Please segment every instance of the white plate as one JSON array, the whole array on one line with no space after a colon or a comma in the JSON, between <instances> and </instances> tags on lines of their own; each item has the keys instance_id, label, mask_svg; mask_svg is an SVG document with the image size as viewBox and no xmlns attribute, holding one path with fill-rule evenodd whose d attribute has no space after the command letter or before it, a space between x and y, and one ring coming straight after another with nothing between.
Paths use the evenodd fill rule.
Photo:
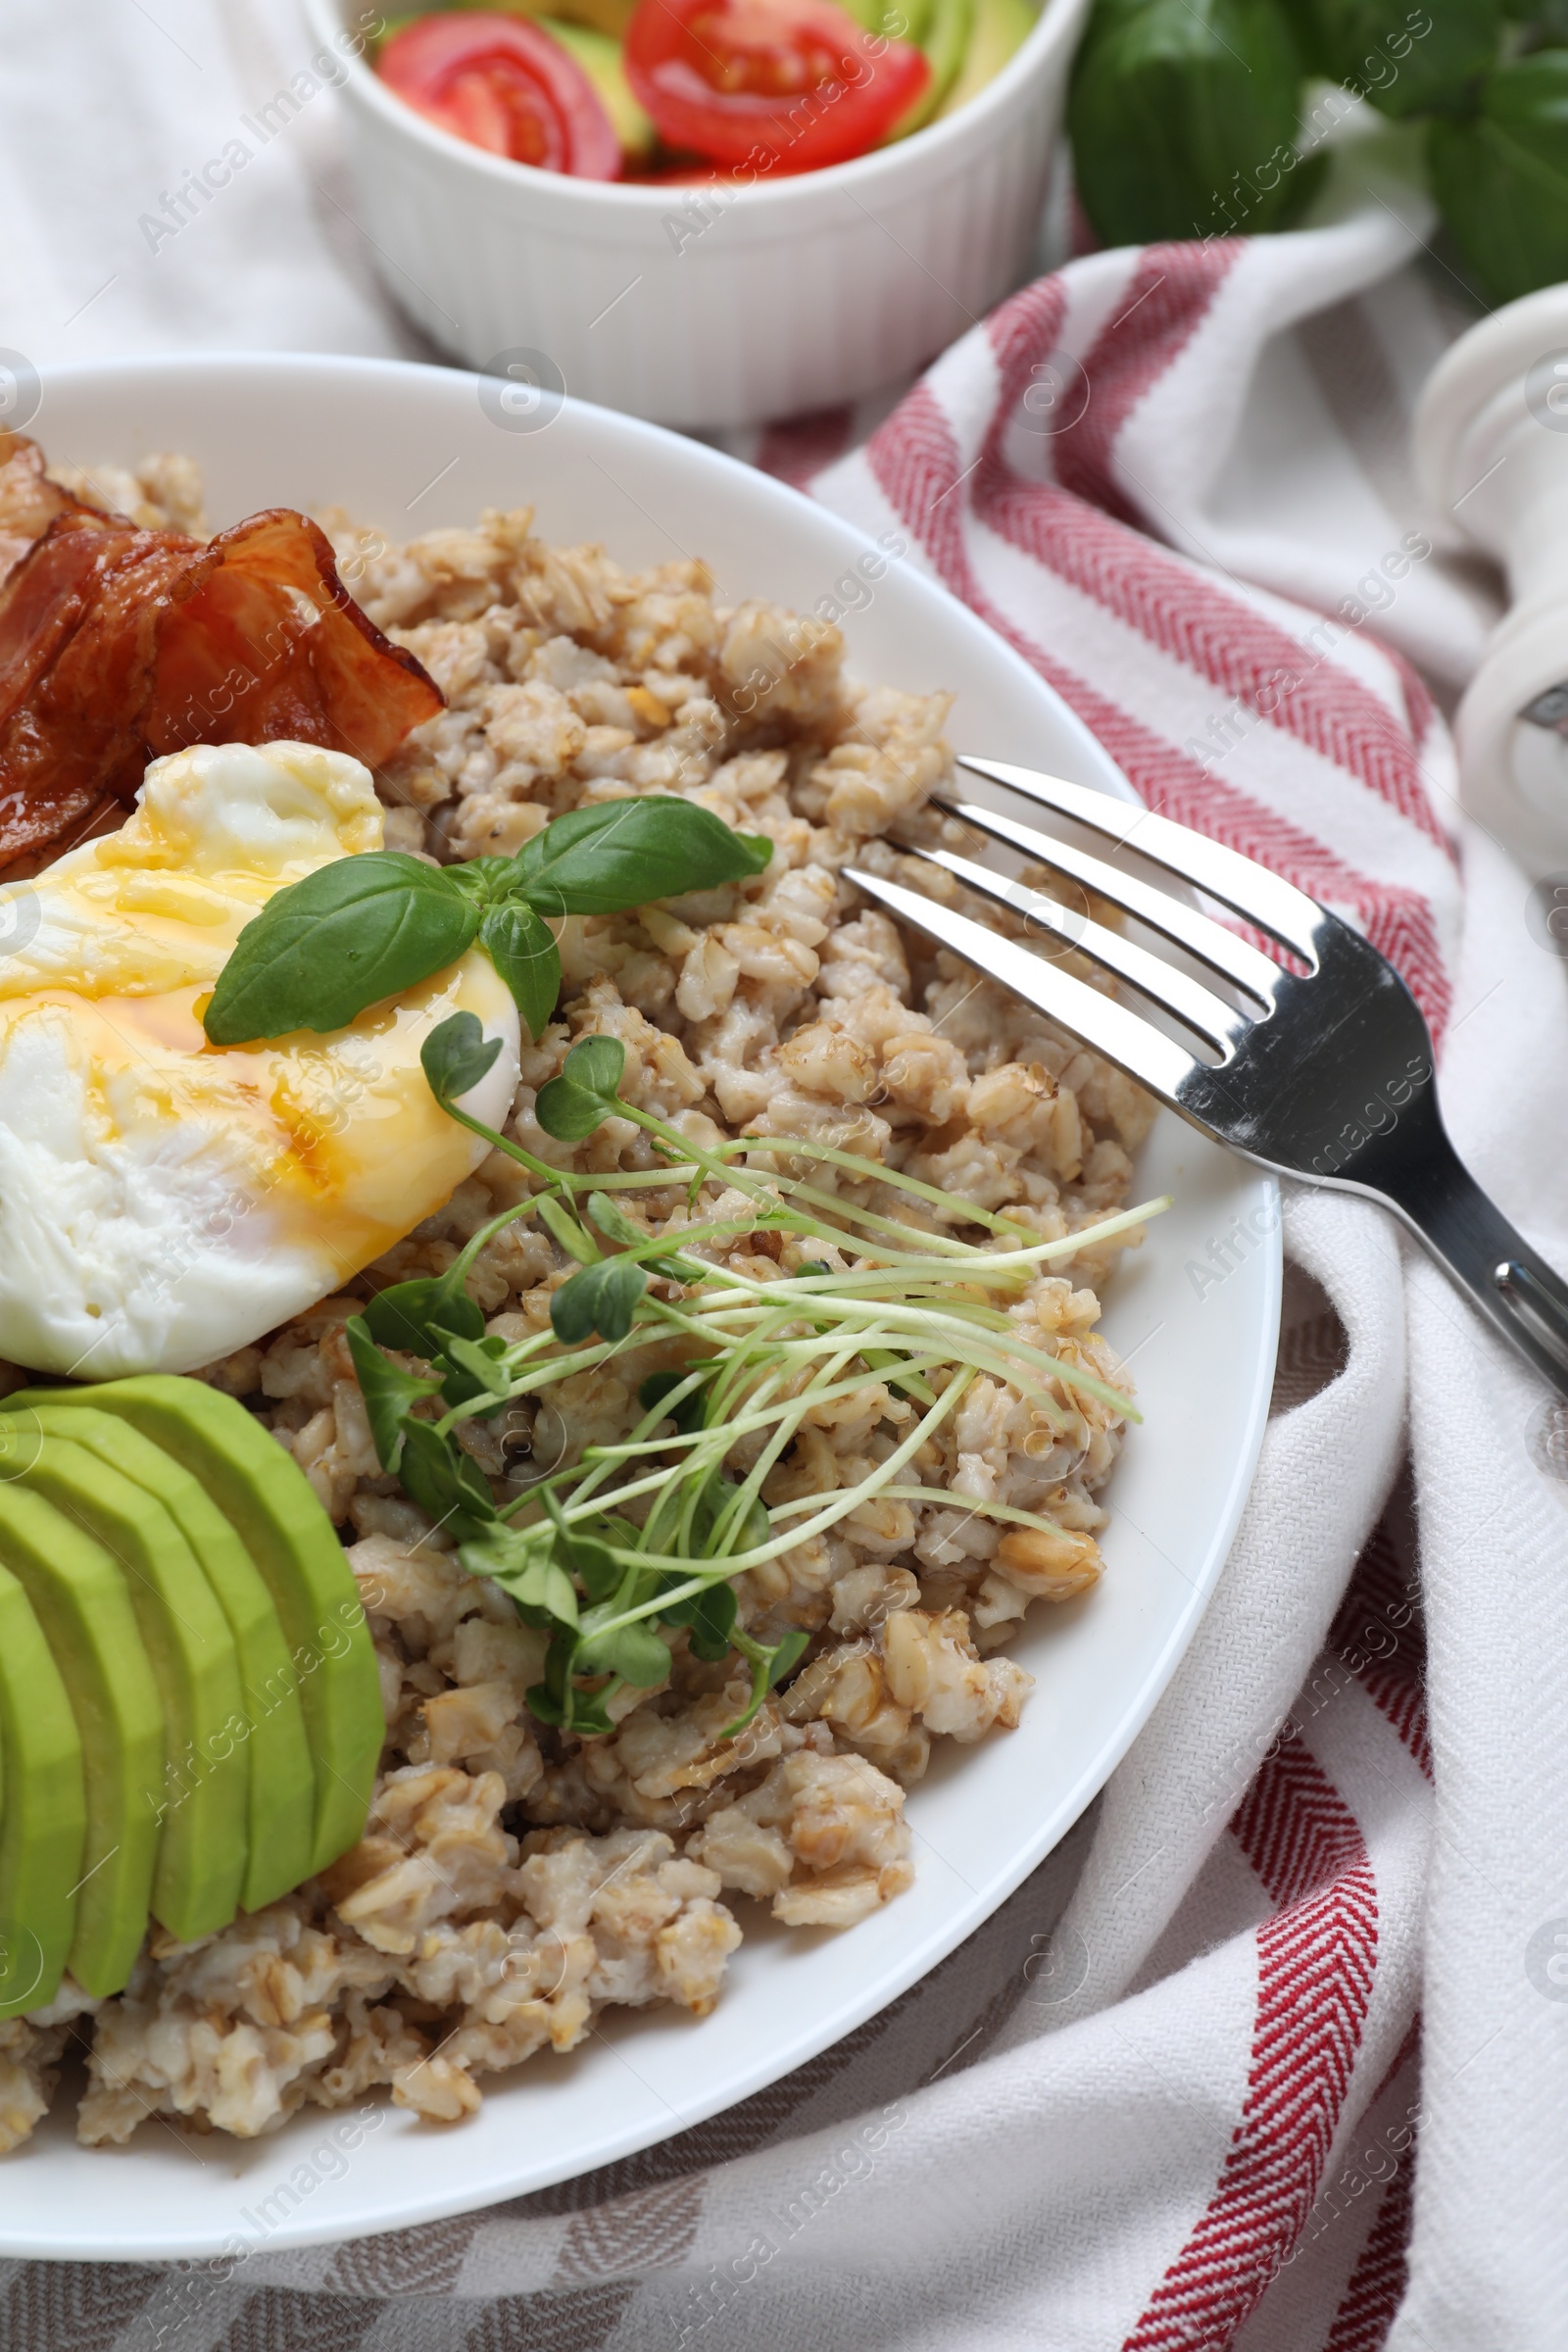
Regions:
<instances>
[{"instance_id":1,"label":"white plate","mask_svg":"<svg viewBox=\"0 0 1568 2352\"><path fill-rule=\"evenodd\" d=\"M1104 1328L1134 1366L1144 1415L1109 1488L1108 1575L1085 1603L1034 1613L1014 1652L1038 1679L1019 1730L946 1754L908 1799L918 1872L911 1891L848 1934L783 1934L738 1899L746 1938L714 2016L612 2011L604 2031L566 2060L544 2056L488 2086L478 2118L450 2130L388 2107L352 2156L310 2165L335 2120L312 2108L274 2136L248 2143L145 2126L123 2153L77 2149L67 2105L2 2170L0 2255L140 2259L210 2255L231 2238L280 2249L419 2223L549 2184L655 2142L769 2084L885 2006L971 1933L1062 1837L1124 1754L1171 1677L1218 1578L1256 1464L1276 1349L1281 1259L1273 1182L1166 1116L1142 1155L1137 1188L1177 1201L1113 1284ZM557 540L600 539L631 564L701 552L728 598L750 593L808 611L867 547L858 531L766 477L657 427L569 403L544 431L512 433L491 423L470 375L399 364L280 356L123 362L52 371L33 429L54 461L127 462L154 450L190 452L202 462L217 522L271 503L343 504L396 541L436 524L470 521L483 506L536 503L541 531ZM956 690L953 740L1128 795L1117 769L1052 691L973 616L909 567L896 564L846 624L857 674L899 686ZM1189 1269L1240 1222L1248 1245L1225 1281L1196 1283Z\"/></svg>"}]
</instances>

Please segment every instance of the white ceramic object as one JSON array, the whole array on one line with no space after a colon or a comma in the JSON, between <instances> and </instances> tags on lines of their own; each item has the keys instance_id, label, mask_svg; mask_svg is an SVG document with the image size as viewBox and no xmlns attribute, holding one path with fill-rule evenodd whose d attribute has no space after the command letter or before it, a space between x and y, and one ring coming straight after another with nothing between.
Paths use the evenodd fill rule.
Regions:
<instances>
[{"instance_id":1,"label":"white ceramic object","mask_svg":"<svg viewBox=\"0 0 1568 2352\"><path fill-rule=\"evenodd\" d=\"M136 2260L313 2243L414 2224L550 2184L669 2135L775 2081L879 2010L967 1936L1058 1840L1109 1776L1166 1686L1215 1587L1255 1468L1274 1366L1282 1268L1275 1184L1164 1114L1141 1156L1137 1191L1175 1199L1113 1282L1104 1328L1133 1365L1144 1414L1108 1489L1107 1576L1084 1602L1034 1612L1014 1653L1038 1679L1019 1730L943 1755L907 1801L918 1874L913 1889L847 1935L776 1931L759 1907L737 1899L746 1938L712 2017L618 2011L570 2058L542 2057L486 2086L482 2113L459 2129L436 2128L379 2102L351 2152L331 2140L339 2118L310 2109L275 2135L252 2144L146 2126L125 2153L77 2149L69 2101L0 2170L0 2255ZM539 528L559 540L600 539L632 564L701 550L729 598L751 593L807 610L870 550L858 531L775 482L695 443L613 414L567 403L546 433L516 439L492 425L470 375L387 363L271 355L119 363L51 371L32 429L55 460L130 463L151 449L189 451L202 462L217 523L270 503L342 504L397 540L418 527L471 521L482 506L537 502ZM926 578L896 561L846 623L856 673L910 689L954 688L954 740L1131 797L1118 769L1064 705L1002 641Z\"/></svg>"},{"instance_id":2,"label":"white ceramic object","mask_svg":"<svg viewBox=\"0 0 1568 2352\"><path fill-rule=\"evenodd\" d=\"M1040 24L998 77L960 112L899 143L843 164L713 197L704 189L588 182L497 159L428 124L391 94L362 59L347 59L340 92L360 223L390 293L439 347L476 368L509 364L521 381L680 426L726 426L821 408L891 382L936 355L993 306L1025 272L1039 222L1066 78L1088 0L1046 0ZM316 35L327 46L357 18L356 0L307 0Z\"/></svg>"},{"instance_id":3,"label":"white ceramic object","mask_svg":"<svg viewBox=\"0 0 1568 2352\"><path fill-rule=\"evenodd\" d=\"M1425 387L1415 422L1415 457L1426 499L1473 545L1504 566L1511 602L1455 714L1463 804L1540 878L1568 868L1568 286L1557 285L1509 304L1468 331L1447 353Z\"/></svg>"}]
</instances>

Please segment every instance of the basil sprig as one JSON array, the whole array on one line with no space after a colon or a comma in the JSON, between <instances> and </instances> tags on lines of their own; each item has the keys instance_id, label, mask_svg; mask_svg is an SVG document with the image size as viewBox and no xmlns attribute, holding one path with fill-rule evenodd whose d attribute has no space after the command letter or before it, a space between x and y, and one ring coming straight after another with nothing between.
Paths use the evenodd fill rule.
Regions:
<instances>
[{"instance_id":1,"label":"basil sprig","mask_svg":"<svg viewBox=\"0 0 1568 2352\"><path fill-rule=\"evenodd\" d=\"M340 858L277 892L240 934L203 1016L206 1035L218 1047L237 1046L304 1031L322 1033L342 1029L368 1006L411 989L453 963L477 941L510 990L530 1036L537 1038L553 1013L561 986L561 964L549 918L612 913L759 874L771 860L770 840L733 831L710 810L683 799L646 796L580 808L551 822L512 858L491 858L442 869L400 852L380 851Z\"/></svg>"}]
</instances>

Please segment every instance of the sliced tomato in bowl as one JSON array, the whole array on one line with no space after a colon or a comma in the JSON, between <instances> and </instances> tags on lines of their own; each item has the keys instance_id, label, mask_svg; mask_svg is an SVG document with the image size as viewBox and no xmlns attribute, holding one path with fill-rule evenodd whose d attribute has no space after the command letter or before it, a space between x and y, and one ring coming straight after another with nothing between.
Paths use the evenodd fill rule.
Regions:
<instances>
[{"instance_id":1,"label":"sliced tomato in bowl","mask_svg":"<svg viewBox=\"0 0 1568 2352\"><path fill-rule=\"evenodd\" d=\"M930 65L920 50L904 41L870 34L829 0L640 0L625 34L624 65L633 91L667 145L730 166L750 165L772 173L805 172L862 154L895 128L921 97L930 79Z\"/></svg>"},{"instance_id":2,"label":"sliced tomato in bowl","mask_svg":"<svg viewBox=\"0 0 1568 2352\"><path fill-rule=\"evenodd\" d=\"M418 18L394 31L380 49L375 69L391 90L427 121L482 149L537 169L609 181L621 175L622 154L617 134L588 74L559 41L527 22L487 12L464 11Z\"/></svg>"}]
</instances>

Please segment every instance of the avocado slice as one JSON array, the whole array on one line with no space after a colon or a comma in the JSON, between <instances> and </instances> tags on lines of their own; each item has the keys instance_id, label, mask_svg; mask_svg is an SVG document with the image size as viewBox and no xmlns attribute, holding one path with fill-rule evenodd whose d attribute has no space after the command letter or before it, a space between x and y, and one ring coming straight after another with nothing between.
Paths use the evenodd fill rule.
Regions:
<instances>
[{"instance_id":1,"label":"avocado slice","mask_svg":"<svg viewBox=\"0 0 1568 2352\"><path fill-rule=\"evenodd\" d=\"M241 1689L234 1646L225 1618L186 1540L161 1501L71 1437L42 1434L15 1483L43 1496L118 1560L162 1699L167 1756L151 1904L156 1919L180 1941L192 1941L229 1923L236 1913L245 1871L249 1760L229 1730L240 1714Z\"/></svg>"},{"instance_id":2,"label":"avocado slice","mask_svg":"<svg viewBox=\"0 0 1568 2352\"><path fill-rule=\"evenodd\" d=\"M86 1827L85 1784L81 1741L65 1685L24 1589L9 1571L0 1567L0 2019L51 2001L71 1951Z\"/></svg>"},{"instance_id":3,"label":"avocado slice","mask_svg":"<svg viewBox=\"0 0 1568 2352\"><path fill-rule=\"evenodd\" d=\"M659 138L656 127L635 98L623 69L621 41L590 24L574 22L561 15L538 16L538 28L551 36L577 61L589 77L618 138L623 155L631 162L645 162L652 154Z\"/></svg>"},{"instance_id":4,"label":"avocado slice","mask_svg":"<svg viewBox=\"0 0 1568 2352\"><path fill-rule=\"evenodd\" d=\"M933 0L919 42L931 71L925 91L887 135L884 144L900 139L924 126L935 117L963 65L970 40L976 0Z\"/></svg>"},{"instance_id":5,"label":"avocado slice","mask_svg":"<svg viewBox=\"0 0 1568 2352\"><path fill-rule=\"evenodd\" d=\"M164 1799L165 1733L163 1705L120 1565L104 1547L40 1494L21 1487L14 1478L0 1482L0 1560L24 1590L64 1683L82 1747L86 1823L69 1965L78 1984L95 1997L122 1990L146 1933L159 1838L158 1814ZM12 1446L6 1466L20 1458Z\"/></svg>"},{"instance_id":6,"label":"avocado slice","mask_svg":"<svg viewBox=\"0 0 1568 2352\"><path fill-rule=\"evenodd\" d=\"M317 1784L310 1874L325 1868L363 1835L385 1728L375 1657L353 1578L330 1521L300 1469L242 1404L200 1381L180 1376L148 1373L86 1388L23 1391L5 1401L13 1414L28 1406L88 1406L120 1415L190 1472L245 1542L275 1605L291 1654L290 1677L302 1699Z\"/></svg>"},{"instance_id":7,"label":"avocado slice","mask_svg":"<svg viewBox=\"0 0 1568 2352\"><path fill-rule=\"evenodd\" d=\"M923 46L936 0L844 0L846 12L867 32L902 40Z\"/></svg>"},{"instance_id":8,"label":"avocado slice","mask_svg":"<svg viewBox=\"0 0 1568 2352\"><path fill-rule=\"evenodd\" d=\"M69 1438L162 1503L188 1544L225 1618L236 1653L241 1690L237 1724L220 1734L220 1748L245 1764L247 1781L246 1868L238 1901L251 1912L297 1886L311 1872L315 1778L300 1697L272 1598L242 1540L192 1475L122 1417L91 1408L90 1402L70 1407L40 1406L24 1418L45 1435Z\"/></svg>"},{"instance_id":9,"label":"avocado slice","mask_svg":"<svg viewBox=\"0 0 1568 2352\"><path fill-rule=\"evenodd\" d=\"M1004 68L1039 23L1039 15L1027 0L974 0L973 25L959 71L935 112L943 119L970 102Z\"/></svg>"}]
</instances>

